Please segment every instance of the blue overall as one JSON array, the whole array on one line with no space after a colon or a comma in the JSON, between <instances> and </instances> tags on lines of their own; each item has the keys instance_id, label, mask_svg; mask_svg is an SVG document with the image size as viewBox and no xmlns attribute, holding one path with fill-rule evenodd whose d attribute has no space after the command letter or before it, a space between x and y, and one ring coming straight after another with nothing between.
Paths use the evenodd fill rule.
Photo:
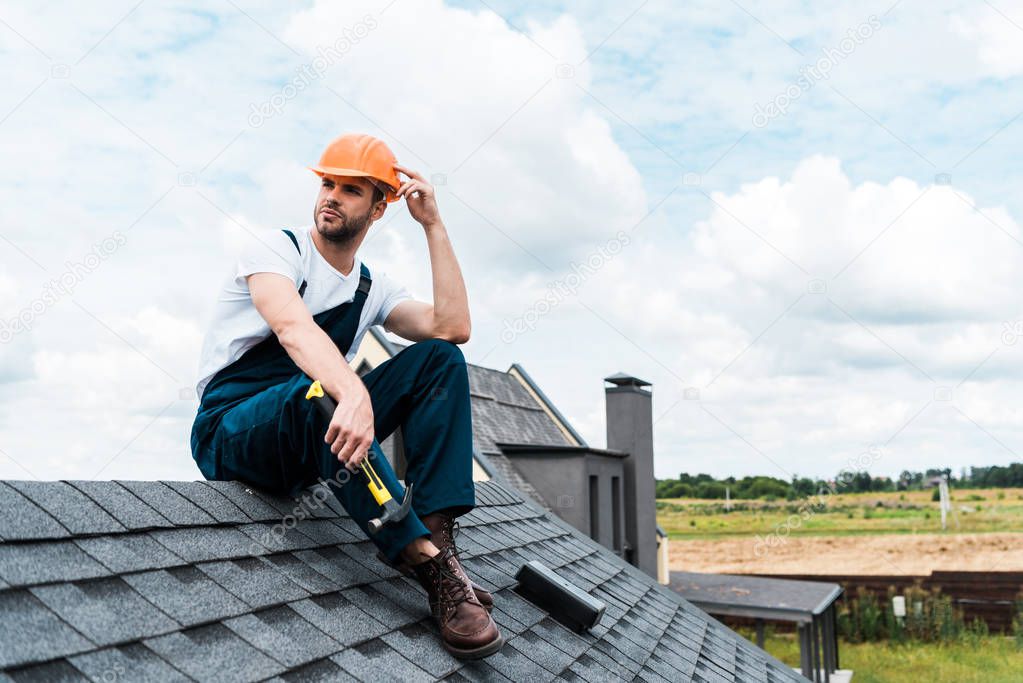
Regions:
<instances>
[{"instance_id":1,"label":"blue overall","mask_svg":"<svg viewBox=\"0 0 1023 683\"><path fill-rule=\"evenodd\" d=\"M412 510L403 521L389 524L376 534L369 534L367 521L382 514L360 474L348 476L324 439L328 423L305 394L312 380L297 367L273 334L213 376L204 390L191 433L192 455L207 480L240 480L268 493L293 496L322 479L328 483L339 502L388 559L394 562L403 548L416 538L431 534L419 518L442 509L459 516L475 507L475 492L472 477L472 434L467 369L460 348L447 340L431 339L410 345L362 377L373 406L375 435L370 454L374 468L395 499L401 501L405 491L378 443L402 426L406 461L406 482L414 484ZM313 316L315 322L329 335L344 356L351 347L372 281L367 267L362 264L358 289L353 300Z\"/></svg>"}]
</instances>

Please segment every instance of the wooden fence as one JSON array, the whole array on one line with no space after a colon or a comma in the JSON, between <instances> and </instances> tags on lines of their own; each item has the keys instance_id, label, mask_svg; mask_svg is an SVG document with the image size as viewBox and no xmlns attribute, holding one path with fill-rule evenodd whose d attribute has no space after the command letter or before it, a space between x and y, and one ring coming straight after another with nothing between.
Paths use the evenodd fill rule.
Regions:
<instances>
[{"instance_id":1,"label":"wooden fence","mask_svg":"<svg viewBox=\"0 0 1023 683\"><path fill-rule=\"evenodd\" d=\"M977 617L985 621L992 632L999 631L1009 632L1016 612L1016 600L1023 588L1023 572L996 572L934 571L928 576L868 575L794 575L758 574L762 576L777 578L838 583L846 590L839 602L857 594L858 587L862 587L871 592L880 600L886 600L888 588L894 586L898 594L918 582L922 588L929 590L938 589L944 595L949 596L955 606L962 609L967 623Z\"/></svg>"}]
</instances>

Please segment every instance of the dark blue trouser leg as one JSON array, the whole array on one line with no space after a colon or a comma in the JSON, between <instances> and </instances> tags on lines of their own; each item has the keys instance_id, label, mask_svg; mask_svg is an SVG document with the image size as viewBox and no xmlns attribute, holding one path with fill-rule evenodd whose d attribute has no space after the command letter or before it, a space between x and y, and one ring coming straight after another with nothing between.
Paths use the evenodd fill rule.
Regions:
<instances>
[{"instance_id":1,"label":"dark blue trouser leg","mask_svg":"<svg viewBox=\"0 0 1023 683\"><path fill-rule=\"evenodd\" d=\"M375 535L368 532L367 521L381 512L360 475L348 476L324 440L327 422L304 396L311 381L304 373L254 395L225 413L207 449L196 459L208 478L245 481L270 492L293 494L320 479L327 481L340 503L387 557L393 560L412 539L430 535L418 517L446 507L461 515L475 505L472 477L472 436L467 374L461 351L453 344L440 340L430 340L414 344L363 377L373 404L376 434L371 453L373 466L392 495L400 501L405 491L385 457L377 439L389 436L399 424L404 427L407 462L406 480L415 483L412 512L401 522L388 525Z\"/></svg>"},{"instance_id":2,"label":"dark blue trouser leg","mask_svg":"<svg viewBox=\"0 0 1023 683\"><path fill-rule=\"evenodd\" d=\"M371 396L378 438L387 438L398 426L402 426L407 466L405 481L414 484L413 508L420 517L442 509L449 509L455 515L463 514L475 506L475 490L472 478L472 427L468 375L464 357L458 346L445 340L431 339L411 345L383 363L362 378Z\"/></svg>"}]
</instances>

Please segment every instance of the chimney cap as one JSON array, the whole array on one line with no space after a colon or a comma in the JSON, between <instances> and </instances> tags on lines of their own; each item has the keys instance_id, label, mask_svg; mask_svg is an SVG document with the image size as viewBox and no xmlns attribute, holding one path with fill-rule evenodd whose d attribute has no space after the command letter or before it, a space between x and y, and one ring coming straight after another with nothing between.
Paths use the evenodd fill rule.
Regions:
<instances>
[{"instance_id":1,"label":"chimney cap","mask_svg":"<svg viewBox=\"0 0 1023 683\"><path fill-rule=\"evenodd\" d=\"M604 378L604 382L609 382L619 387L630 386L637 387L648 386L652 386L651 383L633 376L628 375L621 372L619 372Z\"/></svg>"}]
</instances>

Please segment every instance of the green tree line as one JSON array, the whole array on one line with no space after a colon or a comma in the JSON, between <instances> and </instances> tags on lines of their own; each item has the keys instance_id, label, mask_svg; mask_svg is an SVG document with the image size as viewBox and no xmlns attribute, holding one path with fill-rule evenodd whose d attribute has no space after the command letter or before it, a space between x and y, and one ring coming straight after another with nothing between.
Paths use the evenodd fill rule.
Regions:
<instances>
[{"instance_id":1,"label":"green tree line","mask_svg":"<svg viewBox=\"0 0 1023 683\"><path fill-rule=\"evenodd\" d=\"M733 499L783 499L793 500L825 492L852 493L921 490L935 487L942 477L946 477L953 488L988 488L1023 487L1023 463L1013 463L1006 466L971 467L962 471L958 477L954 476L950 468L933 468L922 471L904 470L896 479L886 476L874 476L866 471L842 471L829 480L795 476L790 480L761 475L749 476L738 479L734 476L718 479L704 473L693 475L683 472L676 479L658 479L656 485L657 498L679 498L724 499L727 493Z\"/></svg>"}]
</instances>

